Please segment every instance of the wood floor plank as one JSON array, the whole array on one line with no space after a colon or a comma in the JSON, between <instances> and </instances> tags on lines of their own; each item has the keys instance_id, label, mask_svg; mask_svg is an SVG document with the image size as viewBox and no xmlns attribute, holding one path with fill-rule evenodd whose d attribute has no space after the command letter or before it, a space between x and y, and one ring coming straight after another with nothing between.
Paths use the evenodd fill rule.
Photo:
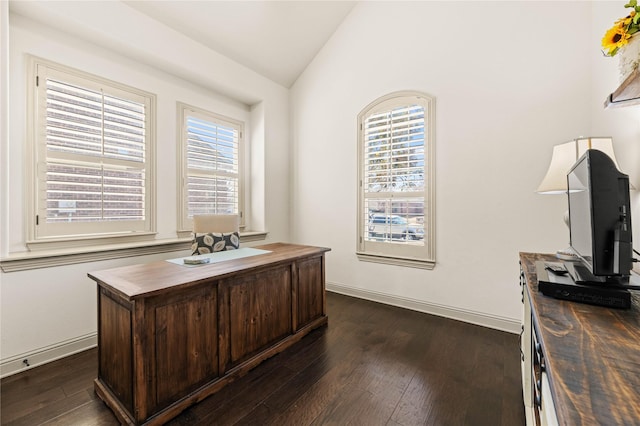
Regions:
<instances>
[{"instance_id":1,"label":"wood floor plank","mask_svg":"<svg viewBox=\"0 0 640 426\"><path fill-rule=\"evenodd\" d=\"M39 425L70 412L85 404L97 400L87 391L76 393L68 397L43 406L30 412L29 413L11 421L3 416L2 423L3 426L24 426ZM93 393L92 388L89 392Z\"/></svg>"},{"instance_id":2,"label":"wood floor plank","mask_svg":"<svg viewBox=\"0 0 640 426\"><path fill-rule=\"evenodd\" d=\"M357 364L357 361L362 354L362 349L353 349L343 358L342 362L338 363L327 371L321 378L310 386L302 388L298 388L298 396L291 401L292 403L278 410L279 415L268 424L273 425L308 425L315 421L318 415L331 403L342 394L343 389L351 378Z\"/></svg>"},{"instance_id":3,"label":"wood floor plank","mask_svg":"<svg viewBox=\"0 0 640 426\"><path fill-rule=\"evenodd\" d=\"M283 413L292 406L299 402L300 398L312 399L316 397L315 391L317 391L316 383L321 380L329 381L337 378L336 369L338 365L342 365L344 369L353 369L354 365L347 362L352 359L348 357L348 352L344 350L343 354L337 354L333 352L317 359L297 374L278 392L273 394L263 402L268 407L275 413ZM317 405L318 401L314 404Z\"/></svg>"},{"instance_id":4,"label":"wood floor plank","mask_svg":"<svg viewBox=\"0 0 640 426\"><path fill-rule=\"evenodd\" d=\"M79 406L74 409L41 424L49 426L72 426L76 425L89 426L116 426L118 423L113 414L102 401L96 400L91 401Z\"/></svg>"},{"instance_id":5,"label":"wood floor plank","mask_svg":"<svg viewBox=\"0 0 640 426\"><path fill-rule=\"evenodd\" d=\"M370 426L385 425L391 417L401 396L396 392L385 393L382 389L375 392L351 384L346 386L340 397L335 399L317 416L312 425L365 425Z\"/></svg>"},{"instance_id":6,"label":"wood floor plank","mask_svg":"<svg viewBox=\"0 0 640 426\"><path fill-rule=\"evenodd\" d=\"M2 399L3 403L1 408L2 424L12 422L24 417L28 416L34 412L41 409L51 407L64 400L66 397L62 388L56 386L51 388L45 388L40 392L34 395L26 396L23 398L14 398L8 397L10 402L4 402L5 399L3 391Z\"/></svg>"},{"instance_id":7,"label":"wood floor plank","mask_svg":"<svg viewBox=\"0 0 640 426\"><path fill-rule=\"evenodd\" d=\"M186 410L170 422L167 426L256 425L376 425L399 426L428 425L490 425L519 426L524 424L518 336L452 320L332 293L327 293L329 325L311 333L286 351L266 361L219 392ZM7 426L36 425L118 425L116 417L93 392L93 381L97 373L97 350L92 349L4 379L0 383L0 423Z\"/></svg>"},{"instance_id":8,"label":"wood floor plank","mask_svg":"<svg viewBox=\"0 0 640 426\"><path fill-rule=\"evenodd\" d=\"M400 400L390 418L394 423L405 425L413 425L426 424L425 419L429 418L436 402L436 393L437 389L444 387L447 377L435 371L427 372L417 373L412 379L409 385Z\"/></svg>"},{"instance_id":9,"label":"wood floor plank","mask_svg":"<svg viewBox=\"0 0 640 426\"><path fill-rule=\"evenodd\" d=\"M237 422L234 426L247 426L264 425L269 423L276 415L271 408L267 407L265 404L261 403L255 407L251 412Z\"/></svg>"}]
</instances>

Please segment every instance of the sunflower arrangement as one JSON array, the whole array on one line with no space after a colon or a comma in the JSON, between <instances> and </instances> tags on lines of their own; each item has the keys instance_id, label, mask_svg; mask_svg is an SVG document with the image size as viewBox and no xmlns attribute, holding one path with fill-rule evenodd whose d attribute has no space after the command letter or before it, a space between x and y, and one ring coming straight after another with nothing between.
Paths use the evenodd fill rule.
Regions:
<instances>
[{"instance_id":1,"label":"sunflower arrangement","mask_svg":"<svg viewBox=\"0 0 640 426\"><path fill-rule=\"evenodd\" d=\"M614 56L618 53L619 49L627 44L632 35L640 31L640 7L637 3L637 0L631 0L623 7L631 9L628 16L617 20L612 28L607 31L602 39L602 47L606 56Z\"/></svg>"}]
</instances>

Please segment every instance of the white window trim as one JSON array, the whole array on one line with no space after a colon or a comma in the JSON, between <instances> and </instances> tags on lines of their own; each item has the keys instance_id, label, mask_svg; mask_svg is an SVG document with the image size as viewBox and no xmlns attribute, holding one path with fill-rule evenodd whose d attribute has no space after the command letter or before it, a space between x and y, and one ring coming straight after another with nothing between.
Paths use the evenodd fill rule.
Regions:
<instances>
[{"instance_id":1,"label":"white window trim","mask_svg":"<svg viewBox=\"0 0 640 426\"><path fill-rule=\"evenodd\" d=\"M415 91L400 91L386 95L375 100L365 107L360 113L357 120L358 136L358 172L357 181L358 189L356 254L359 260L363 261L427 269L432 270L435 266L435 181L435 165L434 156L435 134L435 98L429 95ZM408 98L418 98L419 102L425 106L425 179L424 198L425 220L424 225L425 229L424 246L418 247L409 255L396 254L389 243L383 243L367 242L364 235L365 223L364 207L365 203L364 186L364 119L377 111L388 110L397 105L405 105Z\"/></svg>"},{"instance_id":2,"label":"white window trim","mask_svg":"<svg viewBox=\"0 0 640 426\"><path fill-rule=\"evenodd\" d=\"M155 145L156 113L156 95L151 93L47 60L27 54L28 70L27 115L29 124L27 128L27 145L25 174L26 192L25 204L27 233L26 244L30 250L56 250L71 246L88 247L96 245L113 244L114 238L121 243L135 242L142 240L152 240L156 235L155 166L156 162ZM37 230L38 203L35 198L39 196L40 183L38 165L42 151L38 137L40 123L37 109L42 107L38 102L38 88L36 84L39 66L70 75L75 79L81 79L146 98L149 100L147 113L148 117L146 132L145 163L145 224L144 229L133 231L105 232L100 227L100 223L96 222L97 230L76 235L39 236Z\"/></svg>"},{"instance_id":3,"label":"white window trim","mask_svg":"<svg viewBox=\"0 0 640 426\"><path fill-rule=\"evenodd\" d=\"M193 220L188 217L187 168L187 142L186 115L190 113L210 119L215 122L227 124L231 127L239 127L238 158L238 209L240 217L240 231L246 230L246 206L245 202L247 185L247 173L245 165L245 122L228 117L197 107L181 102L177 102L177 154L178 163L177 168L177 201L178 235L184 236L191 233L193 228Z\"/></svg>"}]
</instances>

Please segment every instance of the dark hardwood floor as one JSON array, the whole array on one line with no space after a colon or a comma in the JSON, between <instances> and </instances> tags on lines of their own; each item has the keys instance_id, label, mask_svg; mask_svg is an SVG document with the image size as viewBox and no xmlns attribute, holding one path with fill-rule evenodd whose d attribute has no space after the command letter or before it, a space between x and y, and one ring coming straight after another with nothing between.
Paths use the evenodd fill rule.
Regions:
<instances>
[{"instance_id":1,"label":"dark hardwood floor","mask_svg":"<svg viewBox=\"0 0 640 426\"><path fill-rule=\"evenodd\" d=\"M525 424L520 373L518 336L456 321L335 294L327 293L329 325L313 332L288 350L264 362L245 376L173 419L168 425L365 425L492 425L518 426ZM2 425L118 425L112 412L97 398L93 390L93 381L97 373L97 351L92 349L4 379L0 383L1 410L0 415Z\"/></svg>"}]
</instances>

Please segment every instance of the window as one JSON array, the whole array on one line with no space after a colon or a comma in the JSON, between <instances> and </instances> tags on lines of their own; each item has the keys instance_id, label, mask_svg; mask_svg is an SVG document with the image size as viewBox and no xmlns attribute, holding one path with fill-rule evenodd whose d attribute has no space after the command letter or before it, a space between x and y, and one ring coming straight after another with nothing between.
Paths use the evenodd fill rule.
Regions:
<instances>
[{"instance_id":1,"label":"window","mask_svg":"<svg viewBox=\"0 0 640 426\"><path fill-rule=\"evenodd\" d=\"M243 122L228 118L194 107L178 103L178 114L180 121L180 150L179 161L180 179L180 195L179 230L188 231L192 229L192 219L194 215L205 214L240 214L240 226L244 227L243 202L243 127Z\"/></svg>"},{"instance_id":2,"label":"window","mask_svg":"<svg viewBox=\"0 0 640 426\"><path fill-rule=\"evenodd\" d=\"M35 73L33 114L34 118L32 153L34 168L32 206L33 217L29 240L35 242L149 234L154 230L153 211L153 128L155 109L155 96L148 93L40 59L32 58L33 69Z\"/></svg>"},{"instance_id":3,"label":"window","mask_svg":"<svg viewBox=\"0 0 640 426\"><path fill-rule=\"evenodd\" d=\"M358 117L359 134L358 141L358 232L357 253L361 260L395 264L432 269L435 263L434 248L433 146L434 124L434 98L415 92L397 92L378 99L366 107Z\"/></svg>"}]
</instances>

